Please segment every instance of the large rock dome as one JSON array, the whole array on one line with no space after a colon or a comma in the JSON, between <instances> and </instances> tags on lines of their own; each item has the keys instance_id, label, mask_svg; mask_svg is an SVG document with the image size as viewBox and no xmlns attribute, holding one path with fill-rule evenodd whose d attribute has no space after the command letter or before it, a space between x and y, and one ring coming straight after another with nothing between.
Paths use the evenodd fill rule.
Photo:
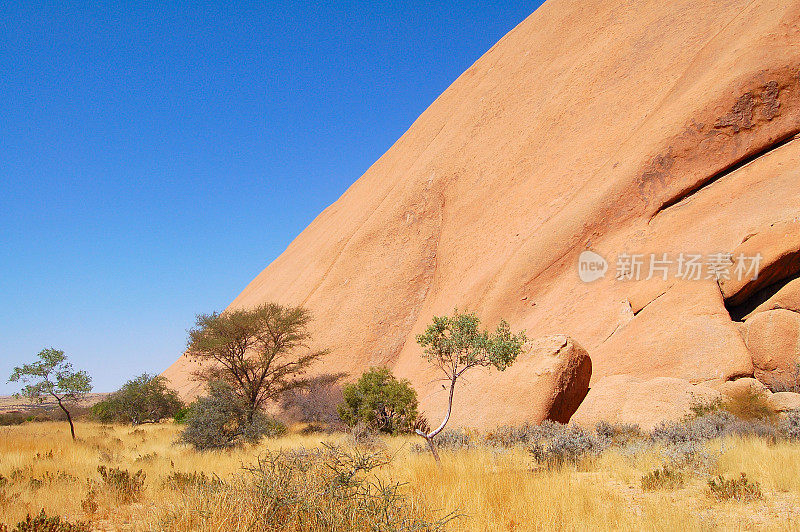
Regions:
<instances>
[{"instance_id":1,"label":"large rock dome","mask_svg":"<svg viewBox=\"0 0 800 532\"><path fill-rule=\"evenodd\" d=\"M707 387L755 374L753 359L741 331L746 317L751 337L767 344L769 331L755 331L757 312L775 312L775 305L764 305L797 277L800 266L800 141L793 137L800 132L800 2L785 0L641 0L549 0L464 72L384 155L333 204L325 210L230 304L233 309L269 301L306 306L314 313L314 342L333 351L319 371L358 373L373 365L386 365L415 384L428 417L436 418L446 396L413 340L435 314L447 314L455 307L476 311L488 327L504 318L531 338L566 334L585 349L592 360L592 383L620 374L639 382L667 378ZM164 373L184 394L192 394L191 362L183 356ZM608 263L605 275L593 281L579 274L579 258L588 249ZM463 426L487 416L494 406L473 400L472 411L456 417ZM701 278L678 274L689 256L701 256ZM756 279L751 264L737 275L737 258L760 257ZM733 254L728 273L711 268L721 254ZM642 259L641 276L624 270L630 257ZM527 401L519 400L519 420L526 420ZM458 394L483 393L468 383ZM651 271L653 255L660 267Z\"/></svg>"}]
</instances>

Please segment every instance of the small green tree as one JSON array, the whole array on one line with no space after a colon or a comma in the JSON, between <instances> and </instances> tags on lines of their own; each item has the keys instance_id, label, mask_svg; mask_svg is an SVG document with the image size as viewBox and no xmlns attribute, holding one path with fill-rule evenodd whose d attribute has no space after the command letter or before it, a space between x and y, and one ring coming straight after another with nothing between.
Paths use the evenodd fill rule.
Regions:
<instances>
[{"instance_id":1,"label":"small green tree","mask_svg":"<svg viewBox=\"0 0 800 532\"><path fill-rule=\"evenodd\" d=\"M342 390L344 401L337 410L341 419L350 426L363 422L376 431L394 434L413 431L417 416L418 401L416 392L408 380L397 380L388 368L371 368L361 376L356 383L347 385Z\"/></svg>"},{"instance_id":2,"label":"small green tree","mask_svg":"<svg viewBox=\"0 0 800 532\"><path fill-rule=\"evenodd\" d=\"M102 422L106 423L114 421L136 425L144 423L154 423L168 417L173 417L183 405L176 392L168 388L166 379L162 376L156 376L145 373L125 383L119 390L91 407L95 417Z\"/></svg>"},{"instance_id":3,"label":"small green tree","mask_svg":"<svg viewBox=\"0 0 800 532\"><path fill-rule=\"evenodd\" d=\"M524 332L512 335L508 322L501 320L494 334L480 328L480 319L473 313L460 313L456 308L452 316L435 317L424 333L417 336L416 341L423 349L423 357L441 372L449 386L449 394L447 411L443 421L436 429L418 428L415 433L425 438L433 455L438 462L439 458L432 439L443 430L449 420L452 411L454 392L458 379L466 372L472 368L480 366L487 367L492 366L501 371L513 364L527 339Z\"/></svg>"},{"instance_id":4,"label":"small green tree","mask_svg":"<svg viewBox=\"0 0 800 532\"><path fill-rule=\"evenodd\" d=\"M76 439L72 417L65 403L76 402L83 398L92 389L90 376L84 371L75 371L63 351L52 348L45 348L37 354L38 361L15 368L8 382L16 382L20 380L27 384L18 395L24 396L35 402L42 403L47 396L53 397L65 415L69 423L72 439Z\"/></svg>"}]
</instances>

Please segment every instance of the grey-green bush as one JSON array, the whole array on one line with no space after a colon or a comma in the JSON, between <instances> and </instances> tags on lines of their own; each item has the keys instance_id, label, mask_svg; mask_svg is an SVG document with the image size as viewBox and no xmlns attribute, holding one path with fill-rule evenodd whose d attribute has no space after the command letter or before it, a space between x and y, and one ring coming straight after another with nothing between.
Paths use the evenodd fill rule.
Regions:
<instances>
[{"instance_id":1,"label":"grey-green bush","mask_svg":"<svg viewBox=\"0 0 800 532\"><path fill-rule=\"evenodd\" d=\"M608 440L598 436L594 433L577 425L562 425L562 429L549 439L533 443L528 450L536 461L549 467L559 467L567 463L577 463L586 456L599 454L611 444Z\"/></svg>"},{"instance_id":2,"label":"grey-green bush","mask_svg":"<svg viewBox=\"0 0 800 532\"><path fill-rule=\"evenodd\" d=\"M213 381L208 384L208 396L198 398L193 404L186 422L186 427L180 438L184 443L190 444L199 450L217 449L235 446L244 443L257 443L262 437L273 437L283 434L287 428L281 423L269 417L261 411L251 412L246 402L242 401L230 385L222 381Z\"/></svg>"}]
</instances>

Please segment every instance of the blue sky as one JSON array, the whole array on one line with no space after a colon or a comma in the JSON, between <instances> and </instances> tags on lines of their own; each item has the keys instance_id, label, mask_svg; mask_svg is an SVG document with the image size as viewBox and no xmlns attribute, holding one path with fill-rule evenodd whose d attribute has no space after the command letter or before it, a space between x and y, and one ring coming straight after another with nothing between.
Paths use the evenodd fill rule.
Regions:
<instances>
[{"instance_id":1,"label":"blue sky","mask_svg":"<svg viewBox=\"0 0 800 532\"><path fill-rule=\"evenodd\" d=\"M14 393L19 387L5 382L14 365L30 361L42 347L64 348L76 366L91 372L97 391L110 391L140 372L160 372L180 355L196 314L223 309L323 209L333 202L394 142L444 89L501 37L533 11L541 2L277 2L232 4L228 2L125 3L121 2L4 2L0 8L0 382L0 394Z\"/></svg>"}]
</instances>

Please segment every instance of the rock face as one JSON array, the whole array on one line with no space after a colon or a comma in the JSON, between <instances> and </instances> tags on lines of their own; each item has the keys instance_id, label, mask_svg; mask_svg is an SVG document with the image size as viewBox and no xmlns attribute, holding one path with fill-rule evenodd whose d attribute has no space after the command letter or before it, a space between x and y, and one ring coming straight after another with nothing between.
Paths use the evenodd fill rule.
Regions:
<instances>
[{"instance_id":1,"label":"rock face","mask_svg":"<svg viewBox=\"0 0 800 532\"><path fill-rule=\"evenodd\" d=\"M557 335L536 340L530 343L512 366L503 372L490 368L474 368L464 375L465 379L456 386L454 405L450 423L456 426L467 426L482 429L489 429L502 425L510 425L524 423L538 423L547 419L566 423L577 409L588 392L592 369L591 361L585 350L569 338ZM426 410L430 424L436 426L446 411L448 391L439 385L427 397L421 398L429 406Z\"/></svg>"},{"instance_id":2,"label":"rock face","mask_svg":"<svg viewBox=\"0 0 800 532\"><path fill-rule=\"evenodd\" d=\"M332 351L318 372L347 372L355 377L371 365L384 364L416 385L423 410L433 419L439 410L438 384L414 340L434 315L449 313L455 307L476 311L488 327L503 318L532 337L566 334L586 349L592 360L592 398L602 387L637 385L639 402L658 401L665 382L683 386L712 385L754 374L751 356L735 324L767 300L759 295L784 285L798 274L800 202L800 35L800 4L795 0L641 0L550 0L502 39L451 85L386 153L332 205L324 211L231 304L232 309L270 301L305 305L315 314L314 340ZM631 402L626 394L609 394L607 402L596 401L595 412L647 422L653 414ZM728 280L711 266L725 262L718 253L762 254L759 280L751 270L740 280L731 267ZM494 417L498 405L480 401L480 392L465 388L460 400L473 404L472 418L460 417L457 424L481 423ZM535 417L529 395L517 396L505 395L506 423ZM607 261L605 276L583 283L578 260L589 249ZM188 378L191 364L183 357L164 373L186 396L197 388ZM501 385L524 390L531 377L515 371ZM679 269L690 270L683 258L701 255L699 281ZM626 275L631 257L642 262L640 276ZM668 270L653 268L654 258L671 260Z\"/></svg>"},{"instance_id":3,"label":"rock face","mask_svg":"<svg viewBox=\"0 0 800 532\"><path fill-rule=\"evenodd\" d=\"M697 403L707 403L723 397L719 392L705 385L693 385L687 380L668 377L658 377L646 380L628 375L614 375L599 380L593 386L572 421L585 425L591 425L602 420L614 423L638 424L643 430L650 430L664 420L680 420L690 413L690 405Z\"/></svg>"},{"instance_id":4,"label":"rock face","mask_svg":"<svg viewBox=\"0 0 800 532\"><path fill-rule=\"evenodd\" d=\"M756 276L733 277L729 279L720 279L720 285L723 296L733 305L745 304L747 300L758 296L759 289L764 290L796 275L800 270L800 220L796 218L771 224L761 232L747 237L743 243L734 250L734 255L757 256L763 257L764 265Z\"/></svg>"}]
</instances>

